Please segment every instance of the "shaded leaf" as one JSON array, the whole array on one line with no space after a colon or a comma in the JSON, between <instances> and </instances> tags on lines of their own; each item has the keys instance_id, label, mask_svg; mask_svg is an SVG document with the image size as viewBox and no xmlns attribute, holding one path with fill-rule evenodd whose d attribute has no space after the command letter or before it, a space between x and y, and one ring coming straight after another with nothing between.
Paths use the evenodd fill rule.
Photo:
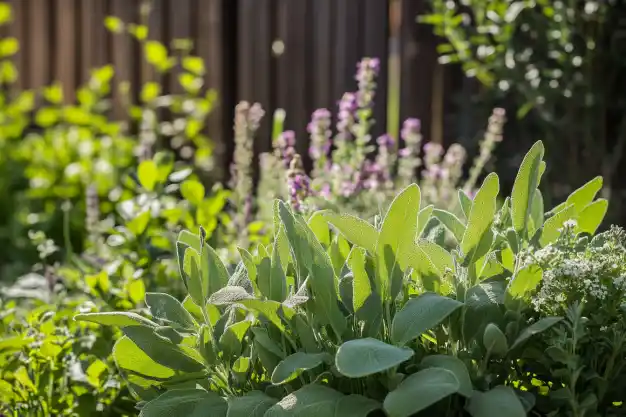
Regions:
<instances>
[{"instance_id":1,"label":"shaded leaf","mask_svg":"<svg viewBox=\"0 0 626 417\"><path fill-rule=\"evenodd\" d=\"M394 317L391 330L391 337L394 342L398 344L403 345L416 338L428 330L438 325L457 309L461 307L464 303L430 292L426 292L408 301L400 311Z\"/></svg>"},{"instance_id":2,"label":"shaded leaf","mask_svg":"<svg viewBox=\"0 0 626 417\"><path fill-rule=\"evenodd\" d=\"M288 356L279 363L274 370L271 377L272 383L278 385L289 382L298 377L303 371L315 368L325 362L327 363L332 361L332 357L327 353L320 353L314 354L301 352L297 352Z\"/></svg>"},{"instance_id":3,"label":"shaded leaf","mask_svg":"<svg viewBox=\"0 0 626 417\"><path fill-rule=\"evenodd\" d=\"M408 417L431 406L442 399L447 397L457 392L460 388L460 384L454 373L445 368L427 368L411 375L402 381L398 387L387 395L384 402L383 407L389 417Z\"/></svg>"},{"instance_id":4,"label":"shaded leaf","mask_svg":"<svg viewBox=\"0 0 626 417\"><path fill-rule=\"evenodd\" d=\"M395 347L373 338L365 338L348 341L342 344L338 350L335 359L335 363L338 371L345 376L352 378L359 378L381 372L399 365L412 357L414 353L412 349Z\"/></svg>"}]
</instances>

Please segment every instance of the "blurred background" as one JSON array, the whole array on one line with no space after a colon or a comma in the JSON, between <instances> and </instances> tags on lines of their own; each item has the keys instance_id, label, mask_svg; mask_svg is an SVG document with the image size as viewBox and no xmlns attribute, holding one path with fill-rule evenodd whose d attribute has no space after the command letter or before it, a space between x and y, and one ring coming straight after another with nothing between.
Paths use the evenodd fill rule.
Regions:
<instances>
[{"instance_id":1,"label":"blurred background","mask_svg":"<svg viewBox=\"0 0 626 417\"><path fill-rule=\"evenodd\" d=\"M307 123L316 107L335 108L344 91L356 90L354 74L357 61L364 56L381 58L381 66L374 112L374 136L387 132L397 137L401 121L408 117L420 118L425 139L447 145L458 141L474 156L493 107L504 107L507 112L507 124L492 166L509 185L525 150L537 139L545 140L549 161L544 193L547 200L559 199L595 175L603 175L611 207L607 221L622 222L623 174L622 156L626 134L624 74L626 17L624 1L468 0L21 0L12 0L10 21L2 27L2 36L17 39L20 49L8 59L14 64L16 81L7 86L10 91L36 90L59 81L65 103L75 102L77 87L88 80L93 69L110 63L115 68L112 113L119 118L129 117L122 102L138 100L145 82L159 82L164 93L176 93L184 88L178 80L180 67L158 72L140 43L155 40L168 47L171 55L197 55L205 60L204 81L216 98L205 129L219 161L215 175L225 177L234 145L232 134L234 107L239 100L258 101L269 115L277 108L287 109L285 128L296 131L298 152L306 156L308 147ZM265 117L254 146L255 153L271 150L271 118ZM159 50L154 50L152 60L158 60ZM37 129L36 119L30 129Z\"/></svg>"}]
</instances>

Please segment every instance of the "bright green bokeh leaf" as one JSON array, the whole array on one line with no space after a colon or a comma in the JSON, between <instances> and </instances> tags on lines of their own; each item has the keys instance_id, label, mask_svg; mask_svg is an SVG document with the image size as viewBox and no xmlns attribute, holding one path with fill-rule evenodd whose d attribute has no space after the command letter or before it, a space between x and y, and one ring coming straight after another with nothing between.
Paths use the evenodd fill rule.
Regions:
<instances>
[{"instance_id":1,"label":"bright green bokeh leaf","mask_svg":"<svg viewBox=\"0 0 626 417\"><path fill-rule=\"evenodd\" d=\"M181 185L181 194L184 199L188 201L193 205L198 206L203 200L205 196L205 187L199 181L195 180L185 180Z\"/></svg>"},{"instance_id":2,"label":"bright green bokeh leaf","mask_svg":"<svg viewBox=\"0 0 626 417\"><path fill-rule=\"evenodd\" d=\"M158 168L155 162L151 160L145 160L140 163L138 169L138 178L140 183L145 190L150 191L154 191L158 175Z\"/></svg>"}]
</instances>

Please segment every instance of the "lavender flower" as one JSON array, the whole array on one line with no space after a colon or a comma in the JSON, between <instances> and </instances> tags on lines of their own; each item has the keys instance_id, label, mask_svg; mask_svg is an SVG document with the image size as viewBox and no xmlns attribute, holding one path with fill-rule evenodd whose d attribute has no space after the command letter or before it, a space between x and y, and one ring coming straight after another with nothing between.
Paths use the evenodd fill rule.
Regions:
<instances>
[{"instance_id":1,"label":"lavender flower","mask_svg":"<svg viewBox=\"0 0 626 417\"><path fill-rule=\"evenodd\" d=\"M445 155L441 164L442 175L440 176L441 180L439 187L439 198L445 202L449 202L456 194L457 185L462 175L464 165L466 157L466 152L464 147L455 143L450 146Z\"/></svg>"},{"instance_id":2,"label":"lavender flower","mask_svg":"<svg viewBox=\"0 0 626 417\"><path fill-rule=\"evenodd\" d=\"M95 185L93 183L87 187L86 194L86 198L85 227L90 240L94 241L97 240L98 230L98 223L100 220L100 215L99 198L97 190Z\"/></svg>"},{"instance_id":3,"label":"lavender flower","mask_svg":"<svg viewBox=\"0 0 626 417\"><path fill-rule=\"evenodd\" d=\"M310 194L310 182L308 177L304 171L300 155L295 154L291 161L287 176L290 200L292 206L295 211L300 212L304 211L304 201Z\"/></svg>"},{"instance_id":4,"label":"lavender flower","mask_svg":"<svg viewBox=\"0 0 626 417\"><path fill-rule=\"evenodd\" d=\"M338 133L336 137L336 142L339 143L348 141L352 136L352 129L355 122L356 112L358 108L357 103L357 99L355 93L346 92L342 97L338 104L339 108L336 127Z\"/></svg>"},{"instance_id":5,"label":"lavender flower","mask_svg":"<svg viewBox=\"0 0 626 417\"><path fill-rule=\"evenodd\" d=\"M283 162L285 169L289 167L292 160L296 153L295 148L296 139L294 131L289 130L283 132L276 138L276 142L274 146L277 159Z\"/></svg>"},{"instance_id":6,"label":"lavender flower","mask_svg":"<svg viewBox=\"0 0 626 417\"><path fill-rule=\"evenodd\" d=\"M502 141L503 137L503 127L506 120L506 113L504 109L500 108L494 108L492 114L489 118L487 130L483 141L481 141L479 154L474 160L473 166L470 170L470 174L467 182L463 187L465 191L471 191L476 185L478 178L483 171L492 154L496 144Z\"/></svg>"},{"instance_id":7,"label":"lavender flower","mask_svg":"<svg viewBox=\"0 0 626 417\"><path fill-rule=\"evenodd\" d=\"M331 146L331 114L329 110L325 109L317 109L312 115L311 121L308 125L307 129L310 135L310 143L309 154L313 162L313 170L312 177L315 179L321 176L328 168L328 156Z\"/></svg>"},{"instance_id":8,"label":"lavender flower","mask_svg":"<svg viewBox=\"0 0 626 417\"><path fill-rule=\"evenodd\" d=\"M251 204L245 203L252 193L252 174L251 170L253 155L253 146L254 136L260 125L264 112L260 104L255 103L251 106L248 102L242 101L235 108L234 134L235 138L235 148L233 162L231 166L231 187L233 190L233 197L234 207L240 208L239 212L234 215L234 223L241 237L242 243L245 243L247 239L246 232L246 226L250 219L251 215Z\"/></svg>"},{"instance_id":9,"label":"lavender flower","mask_svg":"<svg viewBox=\"0 0 626 417\"><path fill-rule=\"evenodd\" d=\"M415 178L415 170L421 165L420 152L420 147L422 139L421 132L421 124L419 120L414 118L405 119L401 132L401 137L406 145L399 151L398 170L398 177L402 186L405 186L413 182Z\"/></svg>"},{"instance_id":10,"label":"lavender flower","mask_svg":"<svg viewBox=\"0 0 626 417\"><path fill-rule=\"evenodd\" d=\"M358 83L357 102L360 109L368 109L372 107L375 93L376 85L375 81L380 71L380 60L377 58L363 58L357 65L357 72L355 78Z\"/></svg>"}]
</instances>

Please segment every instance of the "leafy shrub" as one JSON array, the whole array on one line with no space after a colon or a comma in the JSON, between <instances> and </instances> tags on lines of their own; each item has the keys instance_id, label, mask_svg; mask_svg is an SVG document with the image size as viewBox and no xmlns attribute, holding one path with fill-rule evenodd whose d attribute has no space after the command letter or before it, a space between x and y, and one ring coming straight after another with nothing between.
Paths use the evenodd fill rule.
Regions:
<instances>
[{"instance_id":1,"label":"leafy shrub","mask_svg":"<svg viewBox=\"0 0 626 417\"><path fill-rule=\"evenodd\" d=\"M10 59L19 47L15 38L5 38L0 42L16 46L2 49L6 53L0 57L0 65L15 76L2 78L3 89L0 96L1 110L4 115L0 140L0 170L3 174L0 190L10 202L0 227L0 239L11 259L0 258L0 263L5 269L1 276L12 278L26 271L37 260L36 252L26 237L29 229L41 230L55 242L69 241L78 252L82 252L87 235L85 222L88 191L98 198L98 211L103 215L116 214L115 205L132 197L133 184L128 175L137 169L138 161L149 159L159 150L169 146L178 151L177 158L182 159L206 180L207 172L213 168L211 143L203 132L204 123L215 102L215 91L203 89L204 63L201 58L182 53L173 57L162 43L146 40L147 27L139 25L112 25L108 19L108 27L117 32L128 32L137 40L143 53L156 72L165 73L176 67L180 68L179 81L183 92L179 94L164 94L159 84L149 81L142 86L137 103L129 94L129 84L111 85L115 70L109 65L94 69L89 80L76 91L76 103L68 103L58 82L42 89L41 93L29 90L20 92L12 87L18 75ZM69 222L64 224L63 200L71 203ZM10 18L10 7L2 2L3 16ZM111 96L116 88L120 99L114 102ZM36 100L43 102L35 109Z\"/></svg>"},{"instance_id":2,"label":"leafy shrub","mask_svg":"<svg viewBox=\"0 0 626 417\"><path fill-rule=\"evenodd\" d=\"M361 415L380 412L390 416L453 415L491 416L503 412L508 416L523 416L532 410L542 416L561 410L559 400L543 404L562 390L557 381L573 392L572 380L562 382L560 374L538 374L539 363L548 359L541 353L559 332L568 330L568 320L534 309L533 300L541 290L543 271L540 263L527 261L532 254L563 241L562 228L582 239L594 234L607 208L603 200L594 200L598 181L571 196L564 204L545 214L538 186L545 168L543 144L537 141L522 163L511 196L498 208L499 176L489 173L472 199L459 192L463 217L429 206L420 210L421 192L416 184L409 185L394 198L383 220L374 225L357 217L328 210L316 211L306 219L282 201L274 202L274 239L271 246L260 245L254 255L241 247L241 262L231 275L207 241L203 228L198 236L183 230L176 244L180 272L188 294L182 302L165 293L146 293L149 318L133 312L99 312L76 315L76 320L118 326L124 334L112 351L119 369L140 402L142 416L183 415L201 411L213 415L318 415L322 413ZM430 218L444 225L457 243L451 252L423 233ZM589 403L570 402L572 415L582 415ZM602 409L609 413L616 410L611 402Z\"/></svg>"},{"instance_id":3,"label":"leafy shrub","mask_svg":"<svg viewBox=\"0 0 626 417\"><path fill-rule=\"evenodd\" d=\"M430 0L432 13L421 17L421 21L432 25L435 32L445 40L438 48L441 63L460 64L468 77L475 78L485 87L482 101L501 103L505 99L509 100L519 117L529 116L519 128L516 139L541 135L551 148L564 147L568 158L555 157L551 162L550 187L544 189L559 198L584 182L587 173L603 175L610 191L612 182L617 176L626 138L622 116L625 104L615 92L623 90L624 58L622 36L625 24L620 17L625 5L621 0L572 2L539 0L535 1L477 0ZM578 168L582 162L588 168L583 172Z\"/></svg>"}]
</instances>

